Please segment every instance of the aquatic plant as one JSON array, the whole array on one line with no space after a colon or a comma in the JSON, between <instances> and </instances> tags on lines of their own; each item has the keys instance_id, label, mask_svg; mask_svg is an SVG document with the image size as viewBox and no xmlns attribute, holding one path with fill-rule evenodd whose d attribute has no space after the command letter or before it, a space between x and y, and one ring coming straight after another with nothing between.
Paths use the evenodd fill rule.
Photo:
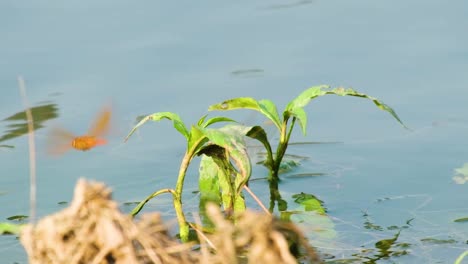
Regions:
<instances>
[{"instance_id":1,"label":"aquatic plant","mask_svg":"<svg viewBox=\"0 0 468 264\"><path fill-rule=\"evenodd\" d=\"M159 121L163 119L172 120L174 128L184 136L187 142L187 148L181 162L175 189L162 189L155 192L150 195L136 206L130 214L136 215L149 200L163 193L171 193L173 197L173 205L177 216L180 232L180 236L183 241L187 241L189 233L189 226L183 211L182 204L182 195L184 187L184 183L187 170L192 160L198 155L204 154L211 157L213 163L217 163L222 169L218 170L220 182L225 183L224 194L229 193L228 196L229 203L225 203L226 209L236 207L239 211L246 207L242 197L239 191L248 180L250 173L250 162L242 144L232 140L235 136L235 130L209 129L208 127L216 123L223 122L233 122L233 120L225 117L214 117L206 120L206 115L199 119L196 125L192 125L189 130L182 120L179 115L171 112L160 112L144 116L139 122L130 132L126 138L125 141L142 125L148 121ZM237 169L230 165L231 156L237 163ZM231 181L231 174L237 175L235 182Z\"/></svg>"},{"instance_id":2,"label":"aquatic plant","mask_svg":"<svg viewBox=\"0 0 468 264\"><path fill-rule=\"evenodd\" d=\"M278 113L276 105L270 100L266 99L260 100L256 100L250 97L241 97L227 100L209 107L209 111L218 110L225 111L229 110L246 109L253 110L261 113L274 124L279 132L279 142L276 143L276 151L274 151L265 131L261 126L255 126L246 135L252 138L256 139L262 143L267 153L267 158L264 164L269 169L270 195L270 210L273 210L275 201L278 203L278 207L280 211L286 210L287 204L282 198L278 190L279 173L283 159L287 149L291 135L297 120L305 136L307 129L307 115L304 109L312 100L325 95L333 94L333 95L358 97L371 100L378 108L389 113L402 125L406 127L393 109L379 100L366 94L361 93L349 88L347 89L340 87L332 89L327 85L320 85L308 88L287 104L286 108L282 112L281 117Z\"/></svg>"},{"instance_id":3,"label":"aquatic plant","mask_svg":"<svg viewBox=\"0 0 468 264\"><path fill-rule=\"evenodd\" d=\"M125 142L141 126L148 121L159 121L163 119L171 120L175 129L184 136L187 142L187 148L181 163L175 189L162 189L154 192L136 206L131 214L136 215L149 200L163 193L171 193L173 197L173 203L179 224L180 236L183 241L188 241L189 227L182 208L182 195L186 172L193 158L201 154L199 183L201 195L200 209L210 200L222 205L227 212L239 212L245 210L245 203L242 192L249 180L251 172L251 163L243 140L244 136L259 140L263 145L267 153L267 158L264 164L269 169L270 197L270 211L273 211L276 201L281 212L287 209L287 203L281 197L278 187L280 167L287 149L293 128L298 120L304 135L307 127L307 116L304 108L312 99L329 94L344 96L351 96L369 99L380 109L388 112L400 123L404 125L393 109L377 99L351 89L337 88L331 89L326 84L309 88L291 101L283 111L281 118L273 101L265 99L258 101L249 97L243 97L227 100L209 107L209 111L222 110L248 109L258 111L271 120L280 133L279 141L276 145L276 151L274 151L265 131L261 126L250 127L238 125L230 125L219 128L210 128L211 125L222 122L236 122L228 117L214 117L206 120L206 115L188 129L178 114L170 112L159 112L145 116L135 126L126 137Z\"/></svg>"}]
</instances>

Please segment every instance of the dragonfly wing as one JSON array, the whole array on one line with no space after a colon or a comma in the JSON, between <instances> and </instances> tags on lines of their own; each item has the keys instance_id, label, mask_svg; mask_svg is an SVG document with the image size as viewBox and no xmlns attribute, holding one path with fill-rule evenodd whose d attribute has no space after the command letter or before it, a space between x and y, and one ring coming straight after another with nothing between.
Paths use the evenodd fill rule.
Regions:
<instances>
[{"instance_id":1,"label":"dragonfly wing","mask_svg":"<svg viewBox=\"0 0 468 264\"><path fill-rule=\"evenodd\" d=\"M110 107L105 107L98 115L98 116L95 121L92 125L89 131L89 135L92 136L102 136L107 134L109 130L110 124L111 115L111 111Z\"/></svg>"},{"instance_id":2,"label":"dragonfly wing","mask_svg":"<svg viewBox=\"0 0 468 264\"><path fill-rule=\"evenodd\" d=\"M62 128L54 127L51 131L48 136L47 143L47 152L52 155L58 156L64 153L72 148L72 142L75 137L72 133Z\"/></svg>"}]
</instances>

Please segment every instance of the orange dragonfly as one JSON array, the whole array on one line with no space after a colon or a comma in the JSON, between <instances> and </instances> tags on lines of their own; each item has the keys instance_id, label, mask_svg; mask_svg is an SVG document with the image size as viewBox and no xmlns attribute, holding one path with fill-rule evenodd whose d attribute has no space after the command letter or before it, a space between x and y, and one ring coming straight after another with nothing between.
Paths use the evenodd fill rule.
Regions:
<instances>
[{"instance_id":1,"label":"orange dragonfly","mask_svg":"<svg viewBox=\"0 0 468 264\"><path fill-rule=\"evenodd\" d=\"M61 128L54 128L50 134L48 140L48 152L53 155L60 155L68 151L73 148L77 150L86 151L97 146L106 144L107 140L103 137L108 133L110 127L111 111L110 107L106 106L108 107L103 108L92 125L87 134L81 136L77 136L66 130Z\"/></svg>"}]
</instances>

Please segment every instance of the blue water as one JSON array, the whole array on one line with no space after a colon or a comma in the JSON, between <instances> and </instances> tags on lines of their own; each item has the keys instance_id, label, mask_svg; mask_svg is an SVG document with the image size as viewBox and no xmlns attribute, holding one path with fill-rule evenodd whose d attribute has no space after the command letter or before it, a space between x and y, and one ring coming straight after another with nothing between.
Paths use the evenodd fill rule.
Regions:
<instances>
[{"instance_id":1,"label":"blue water","mask_svg":"<svg viewBox=\"0 0 468 264\"><path fill-rule=\"evenodd\" d=\"M119 202L138 201L156 189L173 186L185 145L182 137L176 133L168 122L147 125L126 144L121 143L138 115L161 111L175 111L188 123L192 123L205 113L208 106L228 98L242 96L271 99L282 107L305 88L321 83L348 86L379 98L395 109L411 130L405 130L386 113L360 98L325 97L313 102L307 109L309 116L308 136L294 133L294 141L339 141L343 144L306 145L291 146L288 152L309 157L294 173L323 172L326 176L283 180L281 187L284 196L292 203L290 195L301 191L315 194L324 200L335 225L337 236L330 241L320 241L321 251L343 258L358 252L360 247L373 248L376 241L393 237L395 231L373 231L363 228L363 210L367 213L374 223L382 226L403 225L412 218L412 227L402 231L399 241L411 243L410 255L389 260L401 263L452 263L466 248L468 228L464 223L453 223L454 219L467 216L466 186L453 183L454 170L468 161L468 103L468 34L467 1L375 1L367 0L341 1L255 1L230 3L215 1L194 2L128 1L94 1L33 3L6 0L0 4L0 120L23 110L16 82L17 75L25 77L29 102L35 106L47 101L58 105L59 118L45 122L45 128L36 131L38 174L38 215L43 216L64 208L57 202L70 200L76 179L83 177L104 181L114 189L114 196ZM0 142L15 148L0 148L1 221L12 215L29 213L28 147L26 136ZM49 127L57 123L77 133L85 133L98 109L110 101L114 110L114 128L108 145L85 153L72 152L57 159L45 155L45 141ZM26 262L23 250L14 236L0 237L2 263ZM165 212L167 217L173 216L168 197L152 201L148 208ZM458 243L435 245L422 242L423 238L455 239ZM254 182L253 189L268 202L265 182ZM188 190L196 190L196 165L188 177ZM188 194L186 208L196 210L196 200ZM247 111L233 116L246 120L252 119ZM0 125L0 133L4 133L10 123L3 121ZM263 168L254 168L255 176L262 177Z\"/></svg>"}]
</instances>

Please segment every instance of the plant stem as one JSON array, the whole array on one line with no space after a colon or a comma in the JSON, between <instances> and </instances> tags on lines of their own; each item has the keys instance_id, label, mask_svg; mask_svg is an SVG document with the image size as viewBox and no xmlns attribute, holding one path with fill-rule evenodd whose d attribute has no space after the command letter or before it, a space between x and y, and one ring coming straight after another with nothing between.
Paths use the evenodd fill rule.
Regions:
<instances>
[{"instance_id":1,"label":"plant stem","mask_svg":"<svg viewBox=\"0 0 468 264\"><path fill-rule=\"evenodd\" d=\"M273 164L273 168L271 178L270 180L276 179L274 180L279 181L279 169L281 165L282 160L287 149L289 140L295 123L296 118L293 118L291 123L288 130L288 121L286 118L283 122L281 130L280 140L276 153L276 157Z\"/></svg>"},{"instance_id":2,"label":"plant stem","mask_svg":"<svg viewBox=\"0 0 468 264\"><path fill-rule=\"evenodd\" d=\"M293 118L288 130L288 119L284 119L281 129L280 141L276 153L276 157L273 164L269 177L270 199L270 205L269 209L272 213L274 209L275 201L278 205L278 210L282 211L287 209L287 201L283 200L279 191L279 171L281 164L282 160L287 149L289 140L295 123L296 118Z\"/></svg>"},{"instance_id":3,"label":"plant stem","mask_svg":"<svg viewBox=\"0 0 468 264\"><path fill-rule=\"evenodd\" d=\"M189 234L189 226L184 215L182 205L182 195L184 183L185 175L191 160L193 156L192 150L187 150L186 154L185 154L180 167L173 200L174 207L178 221L179 225L179 232L182 242L187 242Z\"/></svg>"},{"instance_id":4,"label":"plant stem","mask_svg":"<svg viewBox=\"0 0 468 264\"><path fill-rule=\"evenodd\" d=\"M153 193L144 200L139 203L130 213L132 217L138 214L146 203L153 198L163 193L167 193L167 192L171 193L175 198L175 191L171 189L162 189Z\"/></svg>"}]
</instances>

